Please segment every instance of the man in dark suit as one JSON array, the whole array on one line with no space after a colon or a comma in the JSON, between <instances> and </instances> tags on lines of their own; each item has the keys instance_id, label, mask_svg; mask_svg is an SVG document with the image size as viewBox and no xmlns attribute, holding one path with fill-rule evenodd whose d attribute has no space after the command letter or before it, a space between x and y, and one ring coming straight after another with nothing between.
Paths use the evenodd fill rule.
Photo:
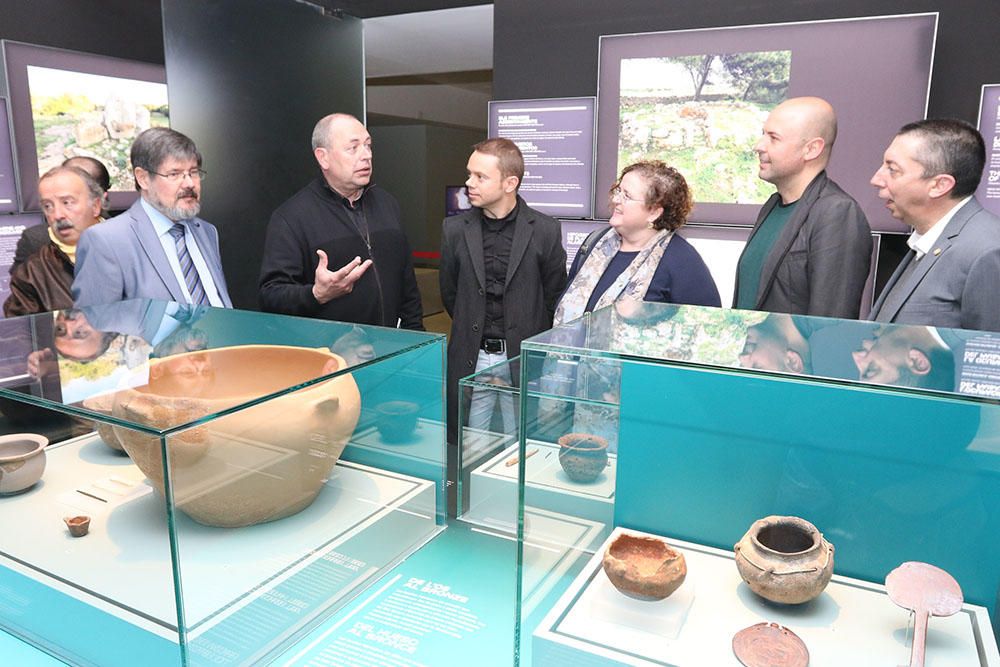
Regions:
<instances>
[{"instance_id":1,"label":"man in dark suit","mask_svg":"<svg viewBox=\"0 0 1000 667\"><path fill-rule=\"evenodd\" d=\"M476 145L467 165L468 177L466 184L472 209L444 220L439 281L443 303L453 321L448 347L448 408L449 442L457 444L458 380L463 377L519 355L521 340L550 328L556 303L566 283L566 255L561 243L560 224L554 219L531 209L517 194L524 172L524 161L519 149L511 140L492 138ZM496 392L473 392L468 412L468 427L487 430L495 408ZM514 413L512 396L500 405L506 431L513 432ZM516 379L502 372L495 382L510 384Z\"/></svg>"},{"instance_id":2,"label":"man in dark suit","mask_svg":"<svg viewBox=\"0 0 1000 667\"><path fill-rule=\"evenodd\" d=\"M818 97L792 98L777 106L766 119L761 137L754 148L759 158L759 178L775 185L777 190L763 206L738 264L734 307L794 314L848 318L858 318L864 285L869 271L872 248L871 229L857 202L828 177L825 171L837 133L836 115L830 104Z\"/></svg>"},{"instance_id":3,"label":"man in dark suit","mask_svg":"<svg viewBox=\"0 0 1000 667\"><path fill-rule=\"evenodd\" d=\"M985 161L985 145L982 137L974 127L962 121L947 119L931 119L908 124L901 129L885 152L883 163L871 180L893 216L914 229L907 242L910 249L889 280L873 307L871 317L874 321L981 330L1000 331L1000 219L983 209L974 195L980 181Z\"/></svg>"},{"instance_id":4,"label":"man in dark suit","mask_svg":"<svg viewBox=\"0 0 1000 667\"><path fill-rule=\"evenodd\" d=\"M146 298L200 305L231 307L221 263L217 231L211 224L198 218L203 172L201 168L202 159L193 141L184 135L168 128L157 127L146 130L137 137L131 148L133 174L141 197L126 212L90 229L80 237L72 294L77 306L87 306L136 298Z\"/></svg>"}]
</instances>

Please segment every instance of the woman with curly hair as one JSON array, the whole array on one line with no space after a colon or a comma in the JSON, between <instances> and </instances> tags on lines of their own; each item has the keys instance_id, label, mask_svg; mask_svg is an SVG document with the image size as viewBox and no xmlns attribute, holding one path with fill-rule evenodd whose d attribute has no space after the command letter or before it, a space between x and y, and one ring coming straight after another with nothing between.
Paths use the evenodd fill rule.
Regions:
<instances>
[{"instance_id":1,"label":"woman with curly hair","mask_svg":"<svg viewBox=\"0 0 1000 667\"><path fill-rule=\"evenodd\" d=\"M570 269L568 286L557 305L554 324L561 324L608 305L626 300L714 306L721 306L719 293L707 267L697 251L675 231L685 224L693 205L691 194L684 177L676 170L661 161L643 161L625 167L609 194L610 226L592 233L583 244Z\"/></svg>"}]
</instances>

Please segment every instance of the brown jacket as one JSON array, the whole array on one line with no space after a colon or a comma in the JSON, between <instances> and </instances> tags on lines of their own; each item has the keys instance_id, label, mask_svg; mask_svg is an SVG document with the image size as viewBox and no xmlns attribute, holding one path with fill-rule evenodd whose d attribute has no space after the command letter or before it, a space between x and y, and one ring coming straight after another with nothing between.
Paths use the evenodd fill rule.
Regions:
<instances>
[{"instance_id":1,"label":"brown jacket","mask_svg":"<svg viewBox=\"0 0 1000 667\"><path fill-rule=\"evenodd\" d=\"M73 301L70 290L74 275L74 267L67 256L54 243L49 242L16 267L10 277L10 295L3 304L4 316L9 317L26 315L73 307Z\"/></svg>"}]
</instances>

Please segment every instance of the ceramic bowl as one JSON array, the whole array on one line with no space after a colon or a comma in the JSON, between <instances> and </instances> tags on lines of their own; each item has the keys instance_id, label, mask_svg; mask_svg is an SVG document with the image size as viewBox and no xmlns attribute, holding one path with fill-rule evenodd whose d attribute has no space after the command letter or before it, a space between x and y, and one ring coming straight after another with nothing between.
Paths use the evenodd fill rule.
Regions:
<instances>
[{"instance_id":1,"label":"ceramic bowl","mask_svg":"<svg viewBox=\"0 0 1000 667\"><path fill-rule=\"evenodd\" d=\"M45 469L46 463L45 447L49 444L47 438L40 435L23 433L0 436L0 495L14 494L27 490L39 481Z\"/></svg>"},{"instance_id":2,"label":"ceramic bowl","mask_svg":"<svg viewBox=\"0 0 1000 667\"><path fill-rule=\"evenodd\" d=\"M353 432L360 413L360 394L352 375L344 374L167 436L166 440L174 505L200 523L213 526L240 527L283 518L307 508L318 495ZM162 430L199 420L345 367L343 358L324 349L263 345L246 345L185 353L156 360L150 366L148 385L116 393L113 415ZM165 492L160 438L116 425L115 432L130 457L161 494Z\"/></svg>"},{"instance_id":3,"label":"ceramic bowl","mask_svg":"<svg viewBox=\"0 0 1000 667\"><path fill-rule=\"evenodd\" d=\"M412 436L416 428L420 406L414 402L399 400L383 402L376 407L376 426L384 442L397 444L408 441Z\"/></svg>"},{"instance_id":4,"label":"ceramic bowl","mask_svg":"<svg viewBox=\"0 0 1000 667\"><path fill-rule=\"evenodd\" d=\"M578 433L570 433L559 438L559 461L566 475L574 482L583 483L593 482L601 475L608 463L608 443L605 438L594 435Z\"/></svg>"},{"instance_id":5,"label":"ceramic bowl","mask_svg":"<svg viewBox=\"0 0 1000 667\"><path fill-rule=\"evenodd\" d=\"M608 546L602 561L603 568L612 584L623 594L637 599L653 601L667 598L680 587L686 576L686 564L683 554L673 549L663 539L622 533Z\"/></svg>"}]
</instances>

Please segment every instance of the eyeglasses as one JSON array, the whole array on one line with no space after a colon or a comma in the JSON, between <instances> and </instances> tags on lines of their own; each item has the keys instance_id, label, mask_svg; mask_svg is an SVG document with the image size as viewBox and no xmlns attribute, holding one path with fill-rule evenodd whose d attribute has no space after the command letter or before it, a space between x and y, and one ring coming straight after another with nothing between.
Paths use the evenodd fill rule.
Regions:
<instances>
[{"instance_id":1,"label":"eyeglasses","mask_svg":"<svg viewBox=\"0 0 1000 667\"><path fill-rule=\"evenodd\" d=\"M149 173L165 178L168 182L175 183L182 181L186 175L188 177L193 181L198 181L202 180L206 177L207 172L200 168L184 171L173 171L166 173L160 173L152 171L149 171Z\"/></svg>"},{"instance_id":2,"label":"eyeglasses","mask_svg":"<svg viewBox=\"0 0 1000 667\"><path fill-rule=\"evenodd\" d=\"M625 203L632 202L645 202L641 199L632 197L628 194L619 186L611 190L610 194L611 200L620 199Z\"/></svg>"}]
</instances>

